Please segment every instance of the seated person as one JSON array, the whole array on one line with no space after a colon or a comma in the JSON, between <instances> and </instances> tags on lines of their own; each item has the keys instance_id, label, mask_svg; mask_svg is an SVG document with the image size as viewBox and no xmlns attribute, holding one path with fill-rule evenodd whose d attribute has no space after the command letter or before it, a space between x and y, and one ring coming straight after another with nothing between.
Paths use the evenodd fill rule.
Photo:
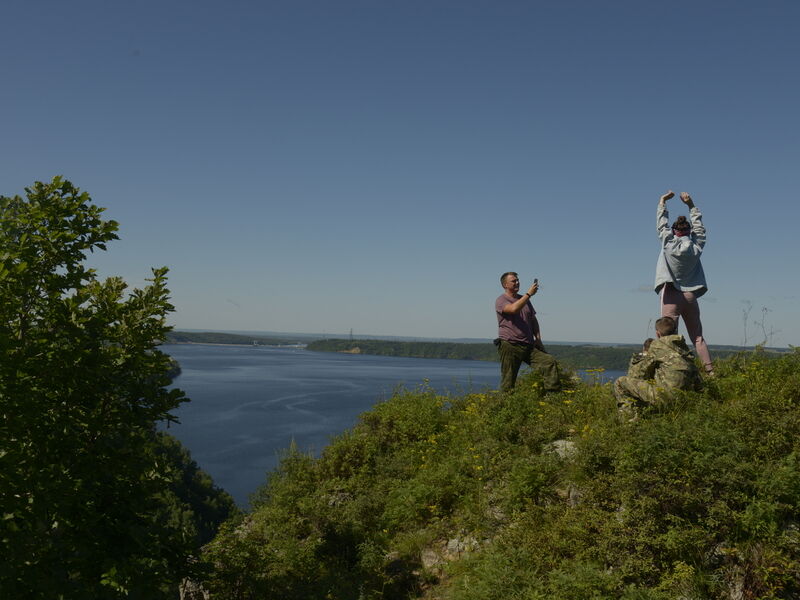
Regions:
<instances>
[{"instance_id":1,"label":"seated person","mask_svg":"<svg viewBox=\"0 0 800 600\"><path fill-rule=\"evenodd\" d=\"M661 317L655 324L656 337L645 351L632 357L628 375L618 378L614 383L614 394L622 411L630 409L638 402L653 405L670 398L671 390L699 390L701 385L700 377L691 351L686 344L683 336L677 334L677 322L670 317Z\"/></svg>"},{"instance_id":2,"label":"seated person","mask_svg":"<svg viewBox=\"0 0 800 600\"><path fill-rule=\"evenodd\" d=\"M645 370L649 364L649 363L644 362L651 344L653 342L653 338L647 338L643 344L642 351L633 354L629 362L628 377L632 377L641 379L645 379Z\"/></svg>"}]
</instances>

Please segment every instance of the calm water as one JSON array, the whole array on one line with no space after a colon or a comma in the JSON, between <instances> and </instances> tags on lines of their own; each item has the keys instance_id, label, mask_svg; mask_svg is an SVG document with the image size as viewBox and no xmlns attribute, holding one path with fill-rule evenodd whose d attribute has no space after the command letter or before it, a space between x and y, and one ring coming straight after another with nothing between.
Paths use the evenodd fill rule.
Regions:
<instances>
[{"instance_id":1,"label":"calm water","mask_svg":"<svg viewBox=\"0 0 800 600\"><path fill-rule=\"evenodd\" d=\"M279 455L293 440L301 450L317 453L336 435L355 425L358 415L391 396L399 387L416 388L425 380L438 392L456 394L496 387L499 382L499 364L490 362L403 358L312 352L303 349L287 348L199 345L166 345L161 348L180 362L182 371L174 385L184 390L191 401L180 406L175 412L181 424L170 426L169 432L183 442L198 465L212 476L216 484L228 491L240 506L246 506L249 497L265 480L266 473L276 467ZM617 375L608 371L606 377Z\"/></svg>"},{"instance_id":2,"label":"calm water","mask_svg":"<svg viewBox=\"0 0 800 600\"><path fill-rule=\"evenodd\" d=\"M266 473L276 467L279 453L294 440L300 449L318 453L332 437L355 425L359 414L369 409L377 402L389 398L400 385L413 390L425 380L440 393L458 393L498 386L499 364L486 362L403 358L311 352L303 349L201 345L166 345L161 348L180 362L183 371L174 384L185 391L191 402L183 404L175 413L182 423L170 426L168 431L184 443L197 463L242 506L246 506L249 495L264 482Z\"/></svg>"}]
</instances>

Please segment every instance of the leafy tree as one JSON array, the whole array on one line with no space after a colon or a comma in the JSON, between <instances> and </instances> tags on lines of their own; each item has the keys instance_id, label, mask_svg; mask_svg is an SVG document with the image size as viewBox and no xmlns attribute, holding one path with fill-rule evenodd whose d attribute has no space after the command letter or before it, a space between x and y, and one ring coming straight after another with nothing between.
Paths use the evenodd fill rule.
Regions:
<instances>
[{"instance_id":1,"label":"leafy tree","mask_svg":"<svg viewBox=\"0 0 800 600\"><path fill-rule=\"evenodd\" d=\"M155 443L156 451L166 462L172 473L169 488L177 501L177 509L185 512L189 511L188 518L194 528L197 548L211 541L217 532L221 523L238 512L233 499L229 494L215 485L209 475L199 468L192 459L188 450L174 437L162 431L156 434Z\"/></svg>"},{"instance_id":2,"label":"leafy tree","mask_svg":"<svg viewBox=\"0 0 800 600\"><path fill-rule=\"evenodd\" d=\"M180 390L168 389L170 358L156 348L168 331L164 316L171 311L166 284L166 268L154 269L148 286L128 292L122 279L115 277L102 281L84 263L88 252L106 249L106 244L116 238L117 222L101 219L102 209L91 203L89 195L58 176L48 183L38 182L26 190L26 198L0 196L0 550L0 598L44 597L49 598L158 598L190 571L190 555L197 550L197 528L182 502L168 489L175 472L156 440L155 422L174 419L168 413L186 399Z\"/></svg>"}]
</instances>

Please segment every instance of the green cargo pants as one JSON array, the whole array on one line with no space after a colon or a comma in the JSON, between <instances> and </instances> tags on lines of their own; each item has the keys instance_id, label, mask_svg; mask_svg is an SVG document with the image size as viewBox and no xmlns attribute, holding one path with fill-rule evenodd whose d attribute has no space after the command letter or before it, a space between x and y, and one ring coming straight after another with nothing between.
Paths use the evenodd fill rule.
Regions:
<instances>
[{"instance_id":1,"label":"green cargo pants","mask_svg":"<svg viewBox=\"0 0 800 600\"><path fill-rule=\"evenodd\" d=\"M671 397L670 390L658 386L651 380L645 380L627 376L623 376L614 381L613 387L614 394L619 404L625 402L634 403L637 401L650 405L654 405L662 403Z\"/></svg>"},{"instance_id":2,"label":"green cargo pants","mask_svg":"<svg viewBox=\"0 0 800 600\"><path fill-rule=\"evenodd\" d=\"M501 384L500 389L505 392L513 390L521 364L524 362L543 375L545 391L560 391L558 364L552 356L530 345L515 344L501 339L498 346L501 368Z\"/></svg>"}]
</instances>

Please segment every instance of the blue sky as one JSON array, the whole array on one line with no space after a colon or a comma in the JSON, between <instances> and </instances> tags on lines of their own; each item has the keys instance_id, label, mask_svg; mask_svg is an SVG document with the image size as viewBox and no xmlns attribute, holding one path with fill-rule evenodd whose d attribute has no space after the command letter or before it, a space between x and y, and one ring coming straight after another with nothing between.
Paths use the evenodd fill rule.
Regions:
<instances>
[{"instance_id":1,"label":"blue sky","mask_svg":"<svg viewBox=\"0 0 800 600\"><path fill-rule=\"evenodd\" d=\"M434 337L495 337L494 303L502 271L517 270L525 283L538 276L543 288L535 299L545 341L639 342L658 313L658 299L651 289L658 246L655 230L655 204L666 189L690 192L704 215L709 237L703 259L711 291L700 301L706 338L712 345L744 342L743 310L749 305L748 343L762 341L761 317L774 345L800 344L800 286L797 275L798 198L800 6L797 2L650 1L381 1L193 2L7 0L0 5L0 194L21 194L30 183L62 174L91 195L121 226L121 239L92 261L102 275L119 275L139 287L152 267L168 265L177 328L315 332Z\"/></svg>"}]
</instances>

